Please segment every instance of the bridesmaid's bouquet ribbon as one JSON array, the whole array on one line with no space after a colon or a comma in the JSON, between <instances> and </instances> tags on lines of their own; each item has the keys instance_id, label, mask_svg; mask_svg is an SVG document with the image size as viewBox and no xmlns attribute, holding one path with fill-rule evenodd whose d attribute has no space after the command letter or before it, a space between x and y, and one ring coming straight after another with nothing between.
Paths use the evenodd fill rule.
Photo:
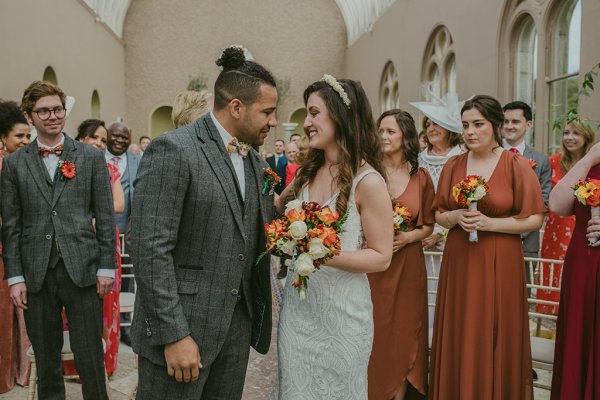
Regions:
<instances>
[{"instance_id":1,"label":"bridesmaid's bouquet ribbon","mask_svg":"<svg viewBox=\"0 0 600 400\"><path fill-rule=\"evenodd\" d=\"M580 181L572 187L575 197L580 204L591 207L591 217L596 218L600 217L600 180L589 178L583 181ZM594 238L592 239L588 239L589 245L596 243L600 238Z\"/></svg>"},{"instance_id":2,"label":"bridesmaid's bouquet ribbon","mask_svg":"<svg viewBox=\"0 0 600 400\"><path fill-rule=\"evenodd\" d=\"M327 206L323 207L315 202L304 202L300 200L294 200L286 204L286 209L282 217L264 225L267 238L266 251L259 256L257 263L267 254L272 254L278 256L287 256L292 258L292 264L291 269L296 275L292 284L297 290L301 299L305 299L309 278L312 273L332 257L340 254L341 246L340 236L341 228L347 218L347 214L340 218L339 214Z\"/></svg>"},{"instance_id":3,"label":"bridesmaid's bouquet ribbon","mask_svg":"<svg viewBox=\"0 0 600 400\"><path fill-rule=\"evenodd\" d=\"M487 182L483 177L475 175L469 175L463 180L454 185L452 189L452 194L456 202L462 207L468 207L469 211L477 211L477 202L487 195L489 192L489 187ZM478 238L477 231L471 231L469 234L469 240L472 242L477 242Z\"/></svg>"},{"instance_id":4,"label":"bridesmaid's bouquet ribbon","mask_svg":"<svg viewBox=\"0 0 600 400\"><path fill-rule=\"evenodd\" d=\"M408 207L404 206L399 202L395 202L393 205L393 210L394 212L393 217L394 229L394 233L401 232L406 232L409 228L412 220L411 219L412 215Z\"/></svg>"}]
</instances>

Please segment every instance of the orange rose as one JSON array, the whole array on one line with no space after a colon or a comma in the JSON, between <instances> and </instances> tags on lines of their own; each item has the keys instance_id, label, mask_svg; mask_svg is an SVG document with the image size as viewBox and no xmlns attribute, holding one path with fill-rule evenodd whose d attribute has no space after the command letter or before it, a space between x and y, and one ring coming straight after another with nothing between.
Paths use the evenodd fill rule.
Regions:
<instances>
[{"instance_id":1,"label":"orange rose","mask_svg":"<svg viewBox=\"0 0 600 400\"><path fill-rule=\"evenodd\" d=\"M324 244L329 247L333 246L333 244L337 241L338 237L336 232L334 228L328 227L324 227L326 228L323 228L320 235L319 234L319 238L323 240L323 244Z\"/></svg>"},{"instance_id":2,"label":"orange rose","mask_svg":"<svg viewBox=\"0 0 600 400\"><path fill-rule=\"evenodd\" d=\"M305 211L303 210L299 211L295 209L291 209L286 216L289 220L290 224L297 221L305 221L306 217Z\"/></svg>"},{"instance_id":3,"label":"orange rose","mask_svg":"<svg viewBox=\"0 0 600 400\"><path fill-rule=\"evenodd\" d=\"M325 224L329 225L334 223L334 222L338 221L339 217L339 213L337 211L333 211L332 209L328 207L324 207L321 211L317 213L317 218Z\"/></svg>"},{"instance_id":4,"label":"orange rose","mask_svg":"<svg viewBox=\"0 0 600 400\"><path fill-rule=\"evenodd\" d=\"M586 200L587 205L592 207L596 207L600 205L600 189L597 189L592 191Z\"/></svg>"}]
</instances>

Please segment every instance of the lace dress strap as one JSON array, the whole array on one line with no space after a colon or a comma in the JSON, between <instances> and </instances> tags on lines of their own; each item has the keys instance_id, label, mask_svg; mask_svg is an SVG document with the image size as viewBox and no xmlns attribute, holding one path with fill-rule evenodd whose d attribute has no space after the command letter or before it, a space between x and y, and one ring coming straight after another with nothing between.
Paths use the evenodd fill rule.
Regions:
<instances>
[{"instance_id":1,"label":"lace dress strap","mask_svg":"<svg viewBox=\"0 0 600 400\"><path fill-rule=\"evenodd\" d=\"M363 171L357 175L355 177L353 180L353 184L351 190L351 195L353 198L355 190L359 182L366 176L373 173L380 177L383 181L383 177L373 168L370 168Z\"/></svg>"}]
</instances>

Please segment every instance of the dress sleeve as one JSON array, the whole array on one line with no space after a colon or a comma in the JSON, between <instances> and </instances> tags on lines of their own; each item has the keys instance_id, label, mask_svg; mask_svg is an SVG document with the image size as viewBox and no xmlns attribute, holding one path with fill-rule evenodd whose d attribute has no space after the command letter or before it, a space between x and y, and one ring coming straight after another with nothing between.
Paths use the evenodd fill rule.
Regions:
<instances>
[{"instance_id":1,"label":"dress sleeve","mask_svg":"<svg viewBox=\"0 0 600 400\"><path fill-rule=\"evenodd\" d=\"M526 158L510 154L511 169L512 175L514 199L513 208L513 213L512 217L518 219L523 219L535 214L543 213L547 211L542 196L541 187L534 171Z\"/></svg>"},{"instance_id":2,"label":"dress sleeve","mask_svg":"<svg viewBox=\"0 0 600 400\"><path fill-rule=\"evenodd\" d=\"M425 225L431 225L435 223L435 212L432 206L434 201L435 193L432 180L426 169L419 168L418 172L419 176L420 206L418 217L415 225L418 227Z\"/></svg>"},{"instance_id":3,"label":"dress sleeve","mask_svg":"<svg viewBox=\"0 0 600 400\"><path fill-rule=\"evenodd\" d=\"M451 196L453 183L452 180L452 174L454 167L457 163L458 155L449 159L445 164L440 175L436 194L432 206L433 211L444 212L452 210L457 207L451 207Z\"/></svg>"}]
</instances>

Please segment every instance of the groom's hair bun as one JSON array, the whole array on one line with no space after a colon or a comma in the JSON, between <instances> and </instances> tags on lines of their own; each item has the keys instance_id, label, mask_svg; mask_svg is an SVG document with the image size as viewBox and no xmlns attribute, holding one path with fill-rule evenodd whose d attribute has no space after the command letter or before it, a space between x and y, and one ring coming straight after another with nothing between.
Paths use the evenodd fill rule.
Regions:
<instances>
[{"instance_id":1,"label":"groom's hair bun","mask_svg":"<svg viewBox=\"0 0 600 400\"><path fill-rule=\"evenodd\" d=\"M221 67L225 70L230 69L236 69L241 67L245 63L246 59L243 48L239 46L230 46L223 51L221 55L216 61L217 66Z\"/></svg>"},{"instance_id":2,"label":"groom's hair bun","mask_svg":"<svg viewBox=\"0 0 600 400\"><path fill-rule=\"evenodd\" d=\"M259 64L251 60L247 60L245 55L244 50L241 46L230 46L223 51L216 64L223 68L215 82L214 93L214 108L218 110L223 108L233 100L237 99L246 104L250 104L257 100L260 93L260 88L263 83L276 88L276 82L272 74L265 68Z\"/></svg>"}]
</instances>

